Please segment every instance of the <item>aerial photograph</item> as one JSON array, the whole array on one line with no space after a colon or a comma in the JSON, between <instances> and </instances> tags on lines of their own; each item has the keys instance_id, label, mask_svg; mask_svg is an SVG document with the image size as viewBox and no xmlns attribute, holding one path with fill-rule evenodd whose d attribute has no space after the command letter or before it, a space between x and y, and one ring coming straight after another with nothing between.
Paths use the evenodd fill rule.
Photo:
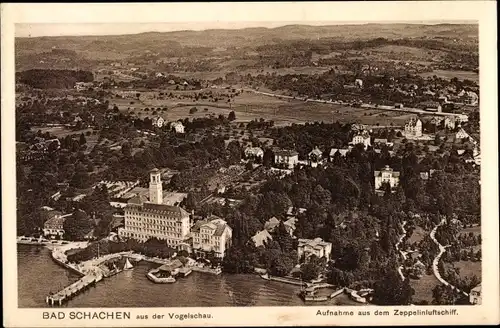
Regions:
<instances>
[{"instance_id":1,"label":"aerial photograph","mask_svg":"<svg viewBox=\"0 0 500 328\"><path fill-rule=\"evenodd\" d=\"M19 308L312 306L481 305L481 163L478 23L443 22L415 23L355 23L282 24L274 22L216 28L157 28L134 23L123 29L110 24L29 24L16 24L15 51L15 150L16 156L17 300Z\"/></svg>"}]
</instances>

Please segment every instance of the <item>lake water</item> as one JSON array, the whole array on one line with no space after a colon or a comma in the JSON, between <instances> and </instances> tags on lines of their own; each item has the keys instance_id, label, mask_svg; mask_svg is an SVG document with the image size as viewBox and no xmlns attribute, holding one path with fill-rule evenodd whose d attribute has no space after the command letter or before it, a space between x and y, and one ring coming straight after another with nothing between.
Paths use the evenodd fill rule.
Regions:
<instances>
[{"instance_id":1,"label":"lake water","mask_svg":"<svg viewBox=\"0 0 500 328\"><path fill-rule=\"evenodd\" d=\"M147 279L146 274L150 269L159 265L140 262L132 271L125 271L99 282L96 286L78 295L63 306L70 307L178 307L239 306L302 306L306 304L296 295L300 287L277 282L263 280L258 275L230 274L223 274L218 276L194 272L186 278L179 278L175 284L154 284ZM18 245L18 307L46 307L45 298L51 292L55 292L79 279L79 276L58 265L51 259L49 250L43 247L23 245ZM334 300L323 303L314 303L306 305L356 305L343 294Z\"/></svg>"}]
</instances>

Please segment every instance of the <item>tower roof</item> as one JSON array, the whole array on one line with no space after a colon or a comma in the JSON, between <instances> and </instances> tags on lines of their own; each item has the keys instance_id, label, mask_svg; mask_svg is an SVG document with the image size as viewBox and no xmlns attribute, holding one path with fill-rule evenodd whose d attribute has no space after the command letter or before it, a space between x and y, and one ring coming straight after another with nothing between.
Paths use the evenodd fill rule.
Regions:
<instances>
[{"instance_id":1,"label":"tower roof","mask_svg":"<svg viewBox=\"0 0 500 328\"><path fill-rule=\"evenodd\" d=\"M154 168L150 171L151 175L152 173L157 174L155 173L160 173L160 170L156 168Z\"/></svg>"}]
</instances>

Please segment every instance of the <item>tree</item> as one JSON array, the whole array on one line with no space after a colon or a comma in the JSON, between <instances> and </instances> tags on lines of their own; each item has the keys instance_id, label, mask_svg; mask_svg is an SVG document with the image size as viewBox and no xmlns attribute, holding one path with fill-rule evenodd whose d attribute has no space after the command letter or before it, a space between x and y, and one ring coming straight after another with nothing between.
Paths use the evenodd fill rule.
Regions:
<instances>
[{"instance_id":1,"label":"tree","mask_svg":"<svg viewBox=\"0 0 500 328\"><path fill-rule=\"evenodd\" d=\"M231 111L228 115L228 120L230 121L234 121L236 118L235 112L233 111Z\"/></svg>"},{"instance_id":2,"label":"tree","mask_svg":"<svg viewBox=\"0 0 500 328\"><path fill-rule=\"evenodd\" d=\"M411 304L412 295L414 294L414 290L411 287L409 283L409 279L405 279L403 282L395 270L391 268L388 271L385 278L376 282L375 285L374 299L373 300L375 304L382 305L407 305Z\"/></svg>"},{"instance_id":3,"label":"tree","mask_svg":"<svg viewBox=\"0 0 500 328\"><path fill-rule=\"evenodd\" d=\"M79 141L80 146L85 145L87 141L86 140L85 135L82 133L81 133Z\"/></svg>"},{"instance_id":4,"label":"tree","mask_svg":"<svg viewBox=\"0 0 500 328\"><path fill-rule=\"evenodd\" d=\"M70 186L80 189L84 189L89 187L90 185L89 175L87 169L83 164L79 163L76 167L75 172L71 180L70 181Z\"/></svg>"},{"instance_id":5,"label":"tree","mask_svg":"<svg viewBox=\"0 0 500 328\"><path fill-rule=\"evenodd\" d=\"M185 200L185 206L187 210L194 210L196 207L198 203L197 196L190 192L187 196Z\"/></svg>"},{"instance_id":6,"label":"tree","mask_svg":"<svg viewBox=\"0 0 500 328\"><path fill-rule=\"evenodd\" d=\"M274 162L274 154L272 150L268 149L267 148L264 152L263 159L263 165L267 167L271 167Z\"/></svg>"},{"instance_id":7,"label":"tree","mask_svg":"<svg viewBox=\"0 0 500 328\"><path fill-rule=\"evenodd\" d=\"M79 241L84 240L84 236L92 230L93 225L90 219L86 213L80 210L76 210L73 214L65 219L63 226L65 233L65 239L70 240L74 240Z\"/></svg>"},{"instance_id":8,"label":"tree","mask_svg":"<svg viewBox=\"0 0 500 328\"><path fill-rule=\"evenodd\" d=\"M306 281L310 281L317 278L321 270L321 266L316 262L319 262L312 259L307 263L306 263L301 266L301 271L302 279Z\"/></svg>"}]
</instances>

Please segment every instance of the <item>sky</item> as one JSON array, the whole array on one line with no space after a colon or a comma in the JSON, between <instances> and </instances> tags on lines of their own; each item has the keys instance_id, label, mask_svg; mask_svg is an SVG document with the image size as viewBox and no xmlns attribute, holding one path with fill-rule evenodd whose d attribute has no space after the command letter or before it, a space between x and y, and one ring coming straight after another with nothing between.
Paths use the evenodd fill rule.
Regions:
<instances>
[{"instance_id":1,"label":"sky","mask_svg":"<svg viewBox=\"0 0 500 328\"><path fill-rule=\"evenodd\" d=\"M178 22L174 23L77 23L73 24L61 23L54 23L16 24L15 33L16 37L64 36L99 35L113 35L134 34L146 32L167 32L183 30L227 29L237 29L255 27L263 27L272 28L282 26L295 24L319 26L324 25L367 24L364 22L314 22L294 21L286 22L282 21L278 22L260 22L253 21L249 22L186 22L182 23ZM436 22L425 22L425 24L436 24ZM404 23L408 24L408 22L399 22Z\"/></svg>"}]
</instances>

